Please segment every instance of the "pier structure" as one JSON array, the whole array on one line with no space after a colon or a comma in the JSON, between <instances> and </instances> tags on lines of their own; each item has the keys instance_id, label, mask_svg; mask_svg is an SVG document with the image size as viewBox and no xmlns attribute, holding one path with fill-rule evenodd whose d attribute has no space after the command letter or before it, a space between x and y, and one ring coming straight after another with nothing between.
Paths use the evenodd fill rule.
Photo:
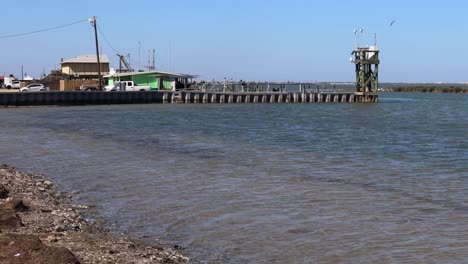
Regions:
<instances>
[{"instance_id":1,"label":"pier structure","mask_svg":"<svg viewBox=\"0 0 468 264\"><path fill-rule=\"evenodd\" d=\"M354 57L351 58L351 62L355 64L355 73L356 77L355 84L356 91L355 92L356 96L373 97L378 98L378 88L379 62L380 64L379 55L379 49L375 46L370 46L368 47L358 47L351 53Z\"/></svg>"},{"instance_id":2,"label":"pier structure","mask_svg":"<svg viewBox=\"0 0 468 264\"><path fill-rule=\"evenodd\" d=\"M208 104L259 103L350 103L360 102L365 103L377 102L377 96L373 93L365 93L361 95L351 92L320 92L310 91L288 92L206 92L195 90L184 90L180 91L170 91L120 92L84 91L72 91L24 92L0 93L0 106L27 106L50 105L88 105L123 104L170 103L183 103L187 104L192 103Z\"/></svg>"},{"instance_id":3,"label":"pier structure","mask_svg":"<svg viewBox=\"0 0 468 264\"><path fill-rule=\"evenodd\" d=\"M109 104L132 104L155 103L206 103L232 104L237 103L312 103L373 103L378 102L378 81L379 51L376 46L362 48L358 46L352 53L351 61L355 64L356 77L355 86L355 91L328 91L311 89L310 85L306 86L299 82L299 91L287 91L286 86L281 84L279 88L272 89L268 83L265 90L262 85L255 87L255 90L248 90L243 83L239 91L234 85L231 90L224 84L223 90L189 89L176 90L176 88L169 90L139 91L114 91L110 92L100 91L58 91L36 92L12 92L0 93L0 106L23 106L46 105L86 105Z\"/></svg>"}]
</instances>

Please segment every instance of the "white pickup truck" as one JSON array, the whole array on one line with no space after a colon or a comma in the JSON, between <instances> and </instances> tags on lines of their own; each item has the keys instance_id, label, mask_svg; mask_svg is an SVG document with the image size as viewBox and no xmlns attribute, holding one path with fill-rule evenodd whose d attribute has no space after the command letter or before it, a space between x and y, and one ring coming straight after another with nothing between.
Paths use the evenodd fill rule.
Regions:
<instances>
[{"instance_id":1,"label":"white pickup truck","mask_svg":"<svg viewBox=\"0 0 468 264\"><path fill-rule=\"evenodd\" d=\"M106 86L104 87L104 91L150 91L152 87L148 86L139 86L133 83L135 82L131 81L119 81L117 82L116 82L112 85Z\"/></svg>"}]
</instances>

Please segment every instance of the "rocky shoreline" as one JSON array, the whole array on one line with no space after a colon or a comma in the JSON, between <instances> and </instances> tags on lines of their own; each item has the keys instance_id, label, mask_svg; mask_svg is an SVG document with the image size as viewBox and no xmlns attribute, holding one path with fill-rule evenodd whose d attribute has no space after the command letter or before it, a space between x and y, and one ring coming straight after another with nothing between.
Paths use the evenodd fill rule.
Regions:
<instances>
[{"instance_id":1,"label":"rocky shoreline","mask_svg":"<svg viewBox=\"0 0 468 264\"><path fill-rule=\"evenodd\" d=\"M468 93L468 89L465 87L456 87L452 86L448 87L423 86L409 86L407 87L401 87L385 88L381 89L384 91L397 92L412 92L433 93L454 93L459 94Z\"/></svg>"},{"instance_id":2,"label":"rocky shoreline","mask_svg":"<svg viewBox=\"0 0 468 264\"><path fill-rule=\"evenodd\" d=\"M113 234L100 225L89 221L84 218L84 211L87 206L74 206L71 202L72 197L60 191L57 186L44 176L25 173L7 165L0 165L0 263L120 263L188 263L190 259L174 249L168 248L132 239L123 234Z\"/></svg>"}]
</instances>

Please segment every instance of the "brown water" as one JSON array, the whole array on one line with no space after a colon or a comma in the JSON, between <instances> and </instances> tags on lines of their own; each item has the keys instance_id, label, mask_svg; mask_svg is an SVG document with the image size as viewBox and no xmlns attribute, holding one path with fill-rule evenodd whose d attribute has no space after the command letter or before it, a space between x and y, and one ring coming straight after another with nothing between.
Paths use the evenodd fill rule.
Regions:
<instances>
[{"instance_id":1,"label":"brown water","mask_svg":"<svg viewBox=\"0 0 468 264\"><path fill-rule=\"evenodd\" d=\"M138 105L1 109L0 116L3 126L0 135L0 161L31 171L47 174L67 189L79 191L79 202L95 204L113 229L152 241L181 245L196 263L400 263L468 263L468 96L443 94L381 94L381 103L374 104Z\"/></svg>"}]
</instances>

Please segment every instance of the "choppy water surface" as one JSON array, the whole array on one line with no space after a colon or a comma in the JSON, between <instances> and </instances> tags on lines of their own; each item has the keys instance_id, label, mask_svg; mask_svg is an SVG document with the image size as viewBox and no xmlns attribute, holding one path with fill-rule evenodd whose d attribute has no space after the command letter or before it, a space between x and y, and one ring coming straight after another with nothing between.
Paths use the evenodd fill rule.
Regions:
<instances>
[{"instance_id":1,"label":"choppy water surface","mask_svg":"<svg viewBox=\"0 0 468 264\"><path fill-rule=\"evenodd\" d=\"M137 237L181 245L196 263L366 263L382 262L435 263L467 263L468 256L468 96L445 94L411 94L394 93L381 95L381 102L377 104L307 104L127 105L73 107L15 108L1 109L0 161L29 171L47 174L67 189L79 191L79 202L95 204L118 231L125 231Z\"/></svg>"}]
</instances>

